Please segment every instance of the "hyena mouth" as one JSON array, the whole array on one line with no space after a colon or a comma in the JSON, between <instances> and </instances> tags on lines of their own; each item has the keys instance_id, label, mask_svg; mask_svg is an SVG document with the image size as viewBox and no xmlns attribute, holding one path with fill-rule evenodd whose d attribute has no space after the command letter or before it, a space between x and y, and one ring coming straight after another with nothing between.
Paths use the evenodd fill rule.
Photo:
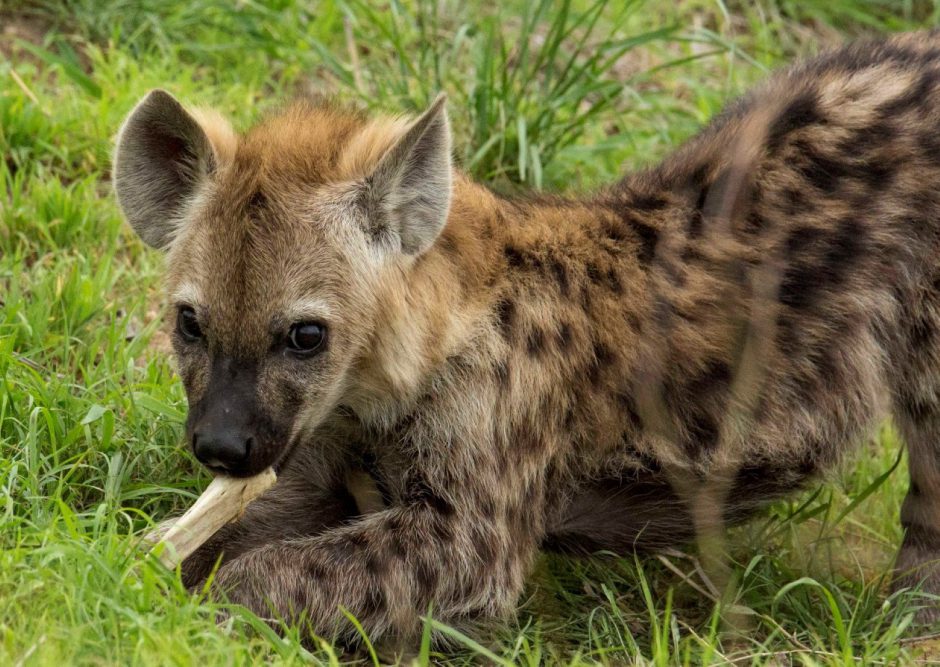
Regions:
<instances>
[{"instance_id":1,"label":"hyena mouth","mask_svg":"<svg viewBox=\"0 0 940 667\"><path fill-rule=\"evenodd\" d=\"M198 461L213 473L242 477L252 476L270 467L280 465L294 448L294 443L283 430L276 427L269 419L242 414L232 408L213 406L205 408L200 400L190 411L187 423L187 429L191 450Z\"/></svg>"}]
</instances>

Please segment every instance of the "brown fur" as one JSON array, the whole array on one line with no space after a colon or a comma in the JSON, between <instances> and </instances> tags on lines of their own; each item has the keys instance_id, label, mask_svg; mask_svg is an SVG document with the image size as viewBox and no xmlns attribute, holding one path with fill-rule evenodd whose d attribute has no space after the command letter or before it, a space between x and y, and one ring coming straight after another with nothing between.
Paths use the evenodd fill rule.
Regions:
<instances>
[{"instance_id":1,"label":"brown fur","mask_svg":"<svg viewBox=\"0 0 940 667\"><path fill-rule=\"evenodd\" d=\"M849 47L779 74L729 109L661 165L586 198L505 199L455 173L447 223L428 250L412 254L377 251L379 231L349 212L350 189L395 149L407 126L300 102L238 137L232 155L189 200L185 221L169 246L167 271L170 299L196 307L206 332L205 346L175 340L193 414L204 410L212 378L250 378L261 422L277 444L254 460L249 473L275 460L282 471L279 485L183 567L187 583L202 581L221 552L215 586L264 615L308 619L314 631L355 637L336 605L354 613L372 637L413 638L428 607L444 622L461 623L511 614L537 550L544 546L584 552L669 544L688 539L709 520L686 511L699 498L719 499L718 523L739 519L830 466L888 413L894 414L910 446L912 486L901 517L908 530L899 563L901 585L926 580L927 591L940 592L940 574L929 562L940 556L940 187L940 36L931 32ZM299 363L272 349L272 332L292 324L284 309L306 298L327 308L331 346L323 356ZM739 142L747 127L759 127L756 141ZM360 513L354 498L367 498L371 512ZM378 489L361 489L364 470Z\"/></svg>"}]
</instances>

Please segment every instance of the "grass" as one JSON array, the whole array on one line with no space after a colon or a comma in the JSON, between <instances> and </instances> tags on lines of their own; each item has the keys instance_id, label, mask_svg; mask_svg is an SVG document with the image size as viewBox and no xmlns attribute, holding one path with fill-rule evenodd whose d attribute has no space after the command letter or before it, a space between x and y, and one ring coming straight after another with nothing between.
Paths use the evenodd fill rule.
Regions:
<instances>
[{"instance_id":1,"label":"grass","mask_svg":"<svg viewBox=\"0 0 940 667\"><path fill-rule=\"evenodd\" d=\"M574 0L495 3L430 0L398 2L267 0L108 0L0 0L0 436L0 664L166 664L333 663L347 659L324 641L312 654L300 648L295 633L279 639L257 619L239 612L218 628L213 607L182 589L177 577L138 557L139 536L152 522L188 504L207 480L179 443L186 402L158 334L160 258L143 248L121 221L108 184L112 136L124 115L150 87L167 87L188 103L217 106L242 127L297 89L329 94L385 111L416 111L442 89L451 95L457 155L462 167L501 190L530 187L567 191L589 188L659 159L770 68L851 36L932 25L940 15L940 5L920 0L761 0L757 3L691 0L675 3ZM421 650L418 663L704 664L732 659L754 664L892 664L937 659L940 639L915 637L908 626L917 595L886 597L885 582L901 533L896 519L907 481L898 441L888 426L848 466L798 498L777 505L732 536L741 604L752 623L745 639L720 638L713 604L691 553L672 552L659 558L576 560L546 556L539 562L517 620L485 646L455 635L459 649L444 656Z\"/></svg>"}]
</instances>

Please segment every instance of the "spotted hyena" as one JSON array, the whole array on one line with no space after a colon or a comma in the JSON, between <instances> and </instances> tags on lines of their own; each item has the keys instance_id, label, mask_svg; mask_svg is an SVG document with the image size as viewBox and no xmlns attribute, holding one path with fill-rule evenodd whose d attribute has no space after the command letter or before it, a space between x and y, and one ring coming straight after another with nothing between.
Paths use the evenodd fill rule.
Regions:
<instances>
[{"instance_id":1,"label":"spotted hyena","mask_svg":"<svg viewBox=\"0 0 940 667\"><path fill-rule=\"evenodd\" d=\"M173 340L190 407L186 430L196 457L213 470L244 477L275 465L279 483L182 566L185 583L199 585L217 565L212 586L266 617L305 618L318 633L355 634L337 605L353 613L371 637L413 638L427 609L447 623L463 624L512 613L536 554L544 548L585 553L663 547L714 530L810 480L891 413L908 443L912 483L900 517L906 531L898 562L898 584L940 588L940 421L940 34L926 33L852 45L781 73L730 107L662 164L585 197L501 197L455 170L443 98L414 121L369 117L336 105L297 101L240 135L215 114L186 111L168 92L152 91L133 109L119 136L115 167L116 194L131 225L147 244L165 250Z\"/></svg>"}]
</instances>

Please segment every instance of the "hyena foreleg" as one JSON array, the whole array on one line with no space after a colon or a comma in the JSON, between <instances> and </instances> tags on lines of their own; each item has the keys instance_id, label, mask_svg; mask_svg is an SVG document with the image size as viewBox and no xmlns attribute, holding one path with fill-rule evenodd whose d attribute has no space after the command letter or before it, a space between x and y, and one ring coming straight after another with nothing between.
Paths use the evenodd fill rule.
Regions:
<instances>
[{"instance_id":1,"label":"hyena foreleg","mask_svg":"<svg viewBox=\"0 0 940 667\"><path fill-rule=\"evenodd\" d=\"M448 511L444 506L424 502L407 506L395 506L360 518L316 536L274 542L247 552L219 568L214 584L230 601L246 606L261 617L303 624L319 636L334 636L351 645L359 642L354 626L344 618L344 610L356 617L372 642L382 639L408 642L420 633L423 615L428 614L449 624L503 616L514 608L536 544L534 539L524 540L506 529L468 513Z\"/></svg>"},{"instance_id":2,"label":"hyena foreleg","mask_svg":"<svg viewBox=\"0 0 940 667\"><path fill-rule=\"evenodd\" d=\"M350 473L331 469L326 462L304 450L299 450L281 471L276 485L249 505L238 520L225 526L182 563L181 570L183 583L189 587L201 586L220 560L225 563L251 550L279 540L316 534L354 517L360 513L354 498L348 491L344 482Z\"/></svg>"}]
</instances>

